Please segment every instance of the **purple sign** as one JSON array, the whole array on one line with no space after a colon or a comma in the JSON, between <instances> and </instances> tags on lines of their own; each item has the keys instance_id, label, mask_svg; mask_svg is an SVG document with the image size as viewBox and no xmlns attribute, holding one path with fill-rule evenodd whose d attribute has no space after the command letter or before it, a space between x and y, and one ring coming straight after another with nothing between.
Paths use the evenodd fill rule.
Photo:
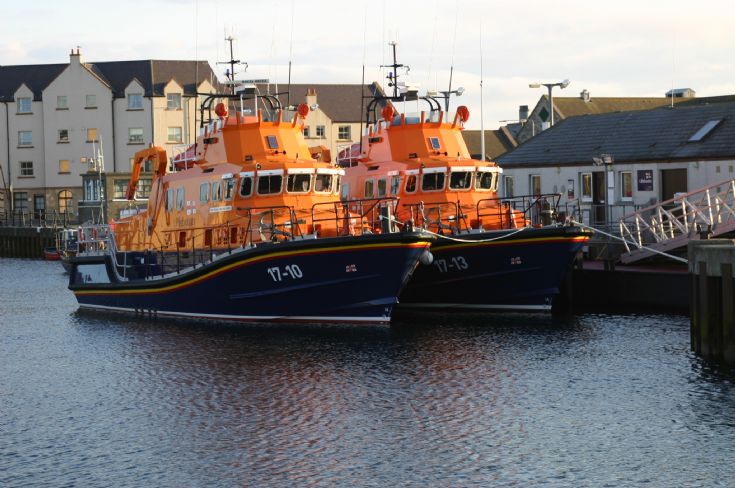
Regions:
<instances>
[{"instance_id":1,"label":"purple sign","mask_svg":"<svg viewBox=\"0 0 735 488\"><path fill-rule=\"evenodd\" d=\"M653 170L637 170L637 187L638 191L653 191Z\"/></svg>"}]
</instances>

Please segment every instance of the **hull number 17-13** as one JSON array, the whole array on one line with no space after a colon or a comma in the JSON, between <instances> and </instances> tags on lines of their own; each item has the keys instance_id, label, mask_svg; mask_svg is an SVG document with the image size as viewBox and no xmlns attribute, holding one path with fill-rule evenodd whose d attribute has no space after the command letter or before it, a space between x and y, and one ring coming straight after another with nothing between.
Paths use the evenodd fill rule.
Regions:
<instances>
[{"instance_id":1,"label":"hull number 17-13","mask_svg":"<svg viewBox=\"0 0 735 488\"><path fill-rule=\"evenodd\" d=\"M438 270L439 272L444 273L451 271L460 271L468 269L469 265L463 256L454 256L448 259L434 259L434 265Z\"/></svg>"}]
</instances>

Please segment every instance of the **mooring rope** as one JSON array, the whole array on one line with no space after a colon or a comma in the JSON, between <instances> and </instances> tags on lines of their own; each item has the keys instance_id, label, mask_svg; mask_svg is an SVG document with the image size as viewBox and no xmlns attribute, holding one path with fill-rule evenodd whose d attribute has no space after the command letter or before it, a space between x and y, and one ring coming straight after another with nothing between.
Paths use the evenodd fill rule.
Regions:
<instances>
[{"instance_id":1,"label":"mooring rope","mask_svg":"<svg viewBox=\"0 0 735 488\"><path fill-rule=\"evenodd\" d=\"M606 236L615 239L622 241L622 242L636 246L639 249L644 249L654 253L659 254L674 260L688 264L688 260L680 257L676 256L645 246L639 244L633 241L629 241L621 237L616 236L605 232L572 219L570 222L581 227Z\"/></svg>"},{"instance_id":2,"label":"mooring rope","mask_svg":"<svg viewBox=\"0 0 735 488\"><path fill-rule=\"evenodd\" d=\"M482 243L495 241L507 238L512 236L529 228L527 227L522 227L510 233L498 237L485 239L463 239L436 233L425 228L421 230L431 235L441 238L456 242L471 243ZM380 218L383 220L387 220L401 226L405 226L405 223L389 217L381 215Z\"/></svg>"}]
</instances>

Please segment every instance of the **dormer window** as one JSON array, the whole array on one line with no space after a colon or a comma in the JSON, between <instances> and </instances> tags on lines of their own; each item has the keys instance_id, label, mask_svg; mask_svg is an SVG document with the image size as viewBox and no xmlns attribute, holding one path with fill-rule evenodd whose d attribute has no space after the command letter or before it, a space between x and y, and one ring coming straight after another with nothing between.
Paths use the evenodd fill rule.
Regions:
<instances>
[{"instance_id":1,"label":"dormer window","mask_svg":"<svg viewBox=\"0 0 735 488\"><path fill-rule=\"evenodd\" d=\"M181 93L167 93L167 110L177 110L181 109Z\"/></svg>"},{"instance_id":2,"label":"dormer window","mask_svg":"<svg viewBox=\"0 0 735 488\"><path fill-rule=\"evenodd\" d=\"M128 103L128 110L143 110L143 95L139 93L131 93L127 95Z\"/></svg>"},{"instance_id":3,"label":"dormer window","mask_svg":"<svg viewBox=\"0 0 735 488\"><path fill-rule=\"evenodd\" d=\"M707 122L695 133L688 139L688 142L696 142L700 141L710 133L714 128L718 126L722 119L714 119L716 120L711 120Z\"/></svg>"},{"instance_id":4,"label":"dormer window","mask_svg":"<svg viewBox=\"0 0 735 488\"><path fill-rule=\"evenodd\" d=\"M21 114L24 113L32 113L32 99L28 97L17 98L17 113Z\"/></svg>"}]
</instances>

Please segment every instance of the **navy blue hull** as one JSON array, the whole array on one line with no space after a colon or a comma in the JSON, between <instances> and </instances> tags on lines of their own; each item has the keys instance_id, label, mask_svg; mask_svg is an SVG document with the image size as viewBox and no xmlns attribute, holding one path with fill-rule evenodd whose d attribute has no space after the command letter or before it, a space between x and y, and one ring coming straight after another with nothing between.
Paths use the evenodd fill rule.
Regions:
<instances>
[{"instance_id":1,"label":"navy blue hull","mask_svg":"<svg viewBox=\"0 0 735 488\"><path fill-rule=\"evenodd\" d=\"M457 236L467 243L440 238L430 247L435 260L431 266L421 266L400 296L401 307L531 310L550 310L553 298L559 294L561 284L570 268L577 253L583 245L587 236L580 228L559 227L537 229L531 228L515 233L511 231L499 231ZM504 235L509 237L490 241Z\"/></svg>"},{"instance_id":2,"label":"navy blue hull","mask_svg":"<svg viewBox=\"0 0 735 488\"><path fill-rule=\"evenodd\" d=\"M174 316L213 320L388 323L399 294L407 282L429 244L427 236L414 233L297 241L260 245L256 248L236 250L196 269L151 279L126 280L121 277L111 255L78 257L74 260L69 285L82 308L128 311L159 316Z\"/></svg>"}]
</instances>

